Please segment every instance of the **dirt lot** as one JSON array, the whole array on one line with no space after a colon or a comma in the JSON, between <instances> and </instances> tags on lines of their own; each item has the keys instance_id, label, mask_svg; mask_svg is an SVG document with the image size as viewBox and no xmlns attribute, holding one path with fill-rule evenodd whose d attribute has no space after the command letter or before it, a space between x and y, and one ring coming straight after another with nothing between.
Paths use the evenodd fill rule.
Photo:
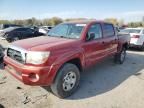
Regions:
<instances>
[{"instance_id":1,"label":"dirt lot","mask_svg":"<svg viewBox=\"0 0 144 108\"><path fill-rule=\"evenodd\" d=\"M123 65L117 65L112 62L112 59L105 60L104 62L98 64L92 68L83 73L81 77L81 82L80 86L78 90L75 94L70 97L66 99L60 99L55 96L50 92L48 88L27 86L23 84L17 80L12 76L4 70L2 64L0 67L0 103L2 108L144 108L144 73L144 52L133 50L129 51L127 56L126 61ZM4 45L4 46L8 43L1 41L0 42L0 43Z\"/></svg>"}]
</instances>

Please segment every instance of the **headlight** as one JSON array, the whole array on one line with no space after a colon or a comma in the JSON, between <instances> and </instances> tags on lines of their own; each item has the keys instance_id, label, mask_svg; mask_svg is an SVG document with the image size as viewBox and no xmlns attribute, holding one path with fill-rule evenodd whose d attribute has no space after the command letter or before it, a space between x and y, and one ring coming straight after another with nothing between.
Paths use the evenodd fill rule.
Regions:
<instances>
[{"instance_id":1,"label":"headlight","mask_svg":"<svg viewBox=\"0 0 144 108\"><path fill-rule=\"evenodd\" d=\"M26 56L26 63L34 64L39 65L37 64L42 64L46 62L50 54L50 52L42 52L32 51L28 51L27 55Z\"/></svg>"}]
</instances>

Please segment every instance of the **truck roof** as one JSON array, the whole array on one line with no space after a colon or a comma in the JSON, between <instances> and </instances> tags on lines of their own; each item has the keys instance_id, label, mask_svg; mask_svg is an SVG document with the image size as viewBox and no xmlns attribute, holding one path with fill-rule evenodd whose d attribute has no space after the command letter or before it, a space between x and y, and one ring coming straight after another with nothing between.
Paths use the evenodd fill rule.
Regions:
<instances>
[{"instance_id":1,"label":"truck roof","mask_svg":"<svg viewBox=\"0 0 144 108\"><path fill-rule=\"evenodd\" d=\"M104 22L105 21L95 20L80 20L76 21L69 21L64 23L73 23L86 24L91 23L98 22L102 23L100 22Z\"/></svg>"}]
</instances>

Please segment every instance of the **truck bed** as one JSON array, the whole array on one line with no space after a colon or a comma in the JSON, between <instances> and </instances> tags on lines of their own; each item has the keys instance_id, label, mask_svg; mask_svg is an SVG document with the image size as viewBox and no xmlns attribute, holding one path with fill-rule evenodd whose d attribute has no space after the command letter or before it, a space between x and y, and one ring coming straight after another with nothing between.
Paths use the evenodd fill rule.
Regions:
<instances>
[{"instance_id":1,"label":"truck bed","mask_svg":"<svg viewBox=\"0 0 144 108\"><path fill-rule=\"evenodd\" d=\"M119 32L118 35L119 40L122 42L127 42L125 41L130 42L130 35L126 33Z\"/></svg>"}]
</instances>

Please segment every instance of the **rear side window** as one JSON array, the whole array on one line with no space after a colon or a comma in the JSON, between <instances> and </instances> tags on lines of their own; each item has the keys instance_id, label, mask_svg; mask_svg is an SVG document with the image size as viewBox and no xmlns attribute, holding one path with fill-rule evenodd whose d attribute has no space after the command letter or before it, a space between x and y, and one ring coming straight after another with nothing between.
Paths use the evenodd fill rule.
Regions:
<instances>
[{"instance_id":1,"label":"rear side window","mask_svg":"<svg viewBox=\"0 0 144 108\"><path fill-rule=\"evenodd\" d=\"M90 28L87 35L89 36L92 32L93 33L95 34L95 38L93 39L98 39L102 37L102 32L101 25L99 24L93 24Z\"/></svg>"},{"instance_id":2,"label":"rear side window","mask_svg":"<svg viewBox=\"0 0 144 108\"><path fill-rule=\"evenodd\" d=\"M27 28L26 31L29 32L34 32L34 29Z\"/></svg>"},{"instance_id":3,"label":"rear side window","mask_svg":"<svg viewBox=\"0 0 144 108\"><path fill-rule=\"evenodd\" d=\"M107 24L105 23L103 27L104 33L104 37L108 37L116 35L115 34L114 28L112 24Z\"/></svg>"},{"instance_id":4,"label":"rear side window","mask_svg":"<svg viewBox=\"0 0 144 108\"><path fill-rule=\"evenodd\" d=\"M15 30L17 31L27 31L27 28L19 28L17 29Z\"/></svg>"},{"instance_id":5,"label":"rear side window","mask_svg":"<svg viewBox=\"0 0 144 108\"><path fill-rule=\"evenodd\" d=\"M24 29L22 28L17 28L19 29L15 29L15 31L24 31Z\"/></svg>"}]
</instances>

